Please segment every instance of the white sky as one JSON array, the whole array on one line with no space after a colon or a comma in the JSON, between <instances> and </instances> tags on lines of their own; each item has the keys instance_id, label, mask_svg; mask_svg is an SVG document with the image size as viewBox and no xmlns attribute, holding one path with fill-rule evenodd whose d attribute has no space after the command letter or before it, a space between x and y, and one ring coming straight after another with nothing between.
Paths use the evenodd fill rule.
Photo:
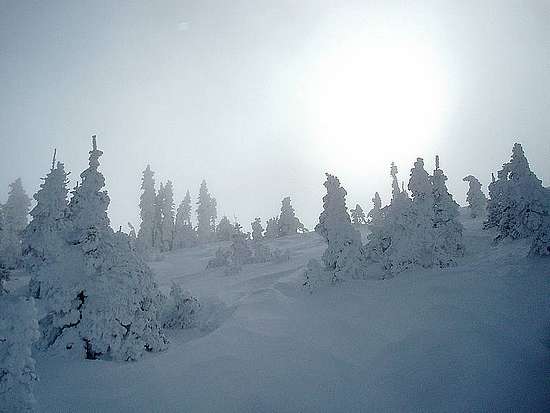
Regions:
<instances>
[{"instance_id":1,"label":"white sky","mask_svg":"<svg viewBox=\"0 0 550 413\"><path fill-rule=\"evenodd\" d=\"M492 172L508 159L513 142L521 141L534 171L549 185L550 173L550 1L285 1L60 2L0 1L0 142L4 156L0 164L0 203L6 200L8 183L20 175L29 194L34 193L49 166L54 146L74 180L86 166L91 134L98 133L98 144L105 153L101 160L111 199L110 215L114 228L129 221L138 224L138 203L141 172L149 162L158 180L172 179L178 204L188 188L195 200L203 177L218 201L219 215L237 216L246 228L256 215L264 220L278 213L281 198L290 194L298 215L312 228L320 212L325 170L338 175L348 192L348 207L358 202L368 211L374 191L379 191L385 203L390 192L389 163L396 160L405 181L416 156L423 156L429 169L437 152L455 198L463 204L467 187L461 177L473 173L486 185Z\"/></svg>"}]
</instances>

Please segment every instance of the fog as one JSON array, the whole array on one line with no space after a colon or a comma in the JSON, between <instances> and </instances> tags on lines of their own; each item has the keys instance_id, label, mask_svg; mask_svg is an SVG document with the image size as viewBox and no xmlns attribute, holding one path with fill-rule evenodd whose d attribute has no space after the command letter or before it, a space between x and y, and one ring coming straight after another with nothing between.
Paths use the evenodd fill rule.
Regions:
<instances>
[{"instance_id":1,"label":"fog","mask_svg":"<svg viewBox=\"0 0 550 413\"><path fill-rule=\"evenodd\" d=\"M348 192L348 207L358 202L367 210L374 191L379 191L385 204L390 192L389 164L395 160L405 181L416 156L425 157L428 170L433 169L433 156L439 153L451 192L463 204L467 188L462 178L470 173L478 176L486 188L491 173L508 159L513 142L521 141L534 172L548 185L550 178L550 3L546 1L429 1L423 2L381 1L306 1L52 2L0 1L0 136L3 155L0 165L0 202L6 201L8 184L20 175L29 194L34 193L49 167L54 147L71 175L71 188L87 163L91 134L98 134L98 146L105 152L100 163L111 199L109 214L114 227L138 221L139 186L143 169L150 164L158 181L173 180L177 205L188 188L195 201L203 177L218 202L218 216L236 217L246 228L256 215L265 219L278 213L282 197L290 195L298 216L311 229L321 211L324 171L337 174Z\"/></svg>"}]
</instances>

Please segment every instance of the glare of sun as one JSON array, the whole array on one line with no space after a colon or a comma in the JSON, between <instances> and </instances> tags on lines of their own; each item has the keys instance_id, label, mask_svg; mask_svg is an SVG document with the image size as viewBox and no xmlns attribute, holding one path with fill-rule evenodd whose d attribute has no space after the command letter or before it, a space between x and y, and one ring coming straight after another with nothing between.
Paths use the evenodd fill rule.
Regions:
<instances>
[{"instance_id":1,"label":"glare of sun","mask_svg":"<svg viewBox=\"0 0 550 413\"><path fill-rule=\"evenodd\" d=\"M306 87L308 117L317 149L323 151L327 159L337 159L336 164L346 165L357 161L378 160L385 162L402 159L408 154L419 155L428 147L438 133L448 106L448 82L444 66L440 64L434 51L409 41L359 42L350 41L323 53L317 68L310 77Z\"/></svg>"}]
</instances>

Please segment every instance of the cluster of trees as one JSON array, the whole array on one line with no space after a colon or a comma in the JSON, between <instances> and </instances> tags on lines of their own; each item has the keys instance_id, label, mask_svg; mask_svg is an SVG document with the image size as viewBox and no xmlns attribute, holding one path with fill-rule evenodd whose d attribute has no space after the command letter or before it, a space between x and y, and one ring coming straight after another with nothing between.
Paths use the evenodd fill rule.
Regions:
<instances>
[{"instance_id":1,"label":"cluster of trees","mask_svg":"<svg viewBox=\"0 0 550 413\"><path fill-rule=\"evenodd\" d=\"M358 204L348 215L345 198L347 193L335 176L328 174L325 185L327 192L323 199L323 210L315 230L327 241L327 248L322 257L322 264L315 260L310 261L305 272L306 284L311 287L328 280L333 283L349 278L365 278L371 263L379 263L387 275L395 274L415 266L426 268L435 267L443 268L455 265L464 252L462 236L463 228L459 220L459 206L448 191L446 184L447 179L436 156L436 166L431 176L425 169L423 158L418 158L411 170L407 191L403 183L399 185L396 165L392 163L390 173L392 180L392 196L390 204L382 208L378 192L373 199L373 208L366 217ZM512 158L502 168L489 186L489 200L483 193L478 179L470 175L463 179L470 184L467 196L469 215L473 218L486 218L484 228L496 228L498 234L495 240L528 238L532 239L531 255L550 255L550 190L543 187L541 182L531 170L520 144L515 144L512 151ZM363 246L359 232L353 226L368 223L370 230L367 243Z\"/></svg>"},{"instance_id":2,"label":"cluster of trees","mask_svg":"<svg viewBox=\"0 0 550 413\"><path fill-rule=\"evenodd\" d=\"M148 165L143 173L139 206L141 221L136 241L137 248L142 252L151 251L158 251L163 252L197 245L215 241L231 241L236 228L241 226L238 222L232 223L227 216L223 216L217 224L217 201L209 192L206 181L202 181L197 202L196 215L196 226L192 224L191 215L192 211L191 197L188 191L175 212L174 209L173 182L161 183L158 192L155 187L154 173ZM290 197L285 197L282 202L280 215L269 219L264 230L260 218L256 218L252 224L252 238L257 240L263 238L275 238L308 231L296 216ZM134 237L133 225L129 224L131 229L130 236Z\"/></svg>"}]
</instances>

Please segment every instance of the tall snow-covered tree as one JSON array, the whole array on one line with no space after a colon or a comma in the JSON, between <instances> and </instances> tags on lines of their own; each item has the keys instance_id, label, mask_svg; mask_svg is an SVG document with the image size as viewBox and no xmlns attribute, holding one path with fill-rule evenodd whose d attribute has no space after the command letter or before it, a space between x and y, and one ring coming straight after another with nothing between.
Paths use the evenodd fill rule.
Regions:
<instances>
[{"instance_id":1,"label":"tall snow-covered tree","mask_svg":"<svg viewBox=\"0 0 550 413\"><path fill-rule=\"evenodd\" d=\"M159 320L162 297L153 279L152 272L131 248L126 235L122 232L114 233L109 224L107 209L110 200L103 188L106 180L98 170L101 151L97 149L96 139L93 135L88 168L80 175L82 182L73 192L69 205L68 217L70 228L66 233L67 245L64 257L41 267L40 271L49 272L49 277L42 277L42 284L49 284L43 299L46 314L39 322L42 334L39 347L53 351L69 352L78 357L93 359L135 360L147 351L158 351L166 348L167 341L163 334Z\"/></svg>"},{"instance_id":2,"label":"tall snow-covered tree","mask_svg":"<svg viewBox=\"0 0 550 413\"><path fill-rule=\"evenodd\" d=\"M63 259L66 246L65 236L68 229L66 217L68 210L67 198L68 192L67 186L68 182L67 175L62 162L55 162L55 152L51 169L44 179L39 190L34 196L37 205L30 211L32 219L24 231L22 244L27 270L32 275L29 283L30 295L36 298L40 298L40 279L36 277L41 273L35 269L48 262Z\"/></svg>"},{"instance_id":3,"label":"tall snow-covered tree","mask_svg":"<svg viewBox=\"0 0 550 413\"><path fill-rule=\"evenodd\" d=\"M191 198L188 190L177 210L175 222L175 244L176 248L184 248L196 245L196 233L191 222Z\"/></svg>"},{"instance_id":4,"label":"tall snow-covered tree","mask_svg":"<svg viewBox=\"0 0 550 413\"><path fill-rule=\"evenodd\" d=\"M261 223L261 219L258 217L251 223L252 233L252 240L258 242L256 241L260 241L263 239L263 235L264 229Z\"/></svg>"},{"instance_id":5,"label":"tall snow-covered tree","mask_svg":"<svg viewBox=\"0 0 550 413\"><path fill-rule=\"evenodd\" d=\"M213 240L215 236L217 212L216 208L217 206L216 200L211 195L208 190L207 185L205 180L203 180L200 187L196 210L197 216L197 234L199 242L209 242Z\"/></svg>"},{"instance_id":6,"label":"tall snow-covered tree","mask_svg":"<svg viewBox=\"0 0 550 413\"><path fill-rule=\"evenodd\" d=\"M17 178L14 182L9 185L10 190L7 201L2 208L3 212L3 224L2 233L0 239L0 263L2 263L7 267L13 268L19 265L21 261L22 250L21 245L21 239L23 231L27 225L29 210L31 203L30 199L24 190L21 179Z\"/></svg>"},{"instance_id":7,"label":"tall snow-covered tree","mask_svg":"<svg viewBox=\"0 0 550 413\"><path fill-rule=\"evenodd\" d=\"M489 186L490 197L487 208L488 214L484 228L496 227L498 231L497 241L508 237L512 239L533 238L530 255L550 255L550 229L550 191L542 186L542 182L538 178L531 170L528 161L520 144L516 143L513 148L511 160L503 165L502 169L498 173L498 179L494 180Z\"/></svg>"},{"instance_id":8,"label":"tall snow-covered tree","mask_svg":"<svg viewBox=\"0 0 550 413\"><path fill-rule=\"evenodd\" d=\"M295 211L291 204L291 200L290 197L286 197L282 200L281 211L278 221L279 231L279 236L284 236L293 235L299 232L305 232L306 230L304 226L296 216Z\"/></svg>"},{"instance_id":9,"label":"tall snow-covered tree","mask_svg":"<svg viewBox=\"0 0 550 413\"><path fill-rule=\"evenodd\" d=\"M397 176L398 172L397 166L392 162L390 170L390 175L392 178L392 198L390 204L382 210L382 220L376 223L372 222L370 227L371 233L368 237L367 250L369 260L380 262L385 270L389 273L396 273L401 271L411 265L408 247L412 234L411 201L403 186L400 188Z\"/></svg>"},{"instance_id":10,"label":"tall snow-covered tree","mask_svg":"<svg viewBox=\"0 0 550 413\"><path fill-rule=\"evenodd\" d=\"M528 161L520 144L516 143L513 147L511 161L506 165L507 177L506 175L503 208L498 228L499 232L499 239L508 237L515 239L532 237L541 227L544 220L544 216L549 213L545 209L546 199L546 193L541 181L530 169Z\"/></svg>"},{"instance_id":11,"label":"tall snow-covered tree","mask_svg":"<svg viewBox=\"0 0 550 413\"><path fill-rule=\"evenodd\" d=\"M355 225L359 225L366 224L366 219L365 214L362 208L359 204L356 204L356 205L355 209L350 209L352 223Z\"/></svg>"},{"instance_id":12,"label":"tall snow-covered tree","mask_svg":"<svg viewBox=\"0 0 550 413\"><path fill-rule=\"evenodd\" d=\"M422 158L418 158L412 169L408 187L411 192L412 199L411 206L411 214L414 222L411 241L410 250L412 263L425 267L430 267L433 263L433 254L434 232L432 227L434 219L434 199L432 186L430 177L424 168L424 162Z\"/></svg>"},{"instance_id":13,"label":"tall snow-covered tree","mask_svg":"<svg viewBox=\"0 0 550 413\"><path fill-rule=\"evenodd\" d=\"M232 225L227 216L223 216L220 220L217 226L216 231L216 236L218 240L223 241L227 241L231 240L232 237L235 230L235 227Z\"/></svg>"},{"instance_id":14,"label":"tall snow-covered tree","mask_svg":"<svg viewBox=\"0 0 550 413\"><path fill-rule=\"evenodd\" d=\"M487 203L487 199L485 195L481 190L482 186L478 179L472 175L469 175L463 178L463 182L468 182L469 186L466 199L468 206L470 217L476 219L474 218L484 217L486 214Z\"/></svg>"},{"instance_id":15,"label":"tall snow-covered tree","mask_svg":"<svg viewBox=\"0 0 550 413\"><path fill-rule=\"evenodd\" d=\"M143 172L140 201L139 205L140 209L141 224L138 233L138 239L145 249L150 249L154 247L155 208L156 196L154 173L148 164L146 168Z\"/></svg>"},{"instance_id":16,"label":"tall snow-covered tree","mask_svg":"<svg viewBox=\"0 0 550 413\"><path fill-rule=\"evenodd\" d=\"M163 236L162 231L163 230L162 223L162 210L164 202L165 195L164 184L161 182L155 198L154 207L153 230L153 247L157 250L162 250L162 240Z\"/></svg>"},{"instance_id":17,"label":"tall snow-covered tree","mask_svg":"<svg viewBox=\"0 0 550 413\"><path fill-rule=\"evenodd\" d=\"M175 216L174 211L173 188L172 183L169 179L163 189L162 196L160 200L160 208L161 220L160 224L161 228L160 230L161 238L160 251L171 251L173 247L174 227Z\"/></svg>"},{"instance_id":18,"label":"tall snow-covered tree","mask_svg":"<svg viewBox=\"0 0 550 413\"><path fill-rule=\"evenodd\" d=\"M462 237L463 227L459 220L459 205L454 201L452 196L448 191L446 184L447 177L440 168L438 155L436 157L436 166L432 178L432 186L434 203L433 206L433 223L432 227L434 232L434 264L440 267L447 267L456 264L456 259L464 254L464 247Z\"/></svg>"},{"instance_id":19,"label":"tall snow-covered tree","mask_svg":"<svg viewBox=\"0 0 550 413\"><path fill-rule=\"evenodd\" d=\"M323 198L323 210L315 229L327 242L327 248L322 257L325 269L332 277L332 283L348 278L360 278L365 277L365 259L359 232L353 228L347 209L345 198L347 194L346 190L341 186L337 177L327 173L324 185L328 193Z\"/></svg>"}]
</instances>

